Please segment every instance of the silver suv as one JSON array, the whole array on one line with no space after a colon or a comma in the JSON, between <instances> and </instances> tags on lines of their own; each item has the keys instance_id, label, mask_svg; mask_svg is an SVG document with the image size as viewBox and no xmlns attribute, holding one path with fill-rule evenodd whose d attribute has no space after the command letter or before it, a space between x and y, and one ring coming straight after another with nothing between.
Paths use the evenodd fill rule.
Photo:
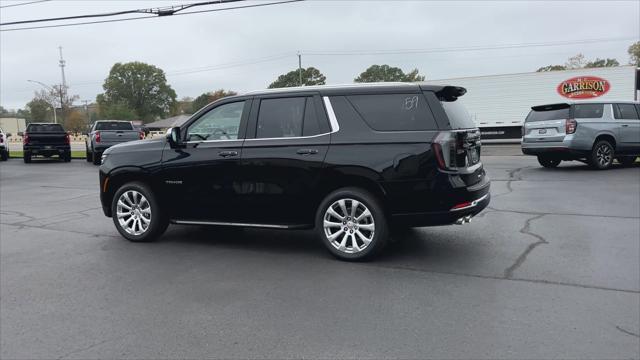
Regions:
<instances>
[{"instance_id":1,"label":"silver suv","mask_svg":"<svg viewBox=\"0 0 640 360\"><path fill-rule=\"evenodd\" d=\"M524 154L537 156L540 164L545 167L552 168L558 166L561 161L576 160L585 162L597 169L606 169L612 165L614 158L623 165L630 166L640 154L640 103L627 101L616 101L614 102L595 102L563 103L534 106L526 119L522 129L522 150Z\"/></svg>"}]
</instances>

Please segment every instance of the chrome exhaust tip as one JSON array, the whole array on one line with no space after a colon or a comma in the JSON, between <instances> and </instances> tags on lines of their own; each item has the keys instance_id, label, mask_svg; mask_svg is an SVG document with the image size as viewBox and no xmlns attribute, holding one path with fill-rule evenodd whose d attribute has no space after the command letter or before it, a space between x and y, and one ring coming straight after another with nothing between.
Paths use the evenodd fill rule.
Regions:
<instances>
[{"instance_id":1,"label":"chrome exhaust tip","mask_svg":"<svg viewBox=\"0 0 640 360\"><path fill-rule=\"evenodd\" d=\"M472 217L471 215L467 215L467 216L462 217L456 220L455 223L457 225L461 225L470 223L470 221Z\"/></svg>"}]
</instances>

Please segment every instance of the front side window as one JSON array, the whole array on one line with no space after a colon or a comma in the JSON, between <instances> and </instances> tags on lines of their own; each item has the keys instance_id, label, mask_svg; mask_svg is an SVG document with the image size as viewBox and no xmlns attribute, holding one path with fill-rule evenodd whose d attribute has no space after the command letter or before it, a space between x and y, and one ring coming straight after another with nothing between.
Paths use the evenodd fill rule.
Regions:
<instances>
[{"instance_id":1,"label":"front side window","mask_svg":"<svg viewBox=\"0 0 640 360\"><path fill-rule=\"evenodd\" d=\"M292 98L265 99L261 101L258 116L257 125L256 138L275 138L298 137L302 136L306 97L295 97Z\"/></svg>"},{"instance_id":2,"label":"front side window","mask_svg":"<svg viewBox=\"0 0 640 360\"><path fill-rule=\"evenodd\" d=\"M239 130L243 112L245 101L224 104L214 108L195 121L188 129L187 136L187 141L214 140L234 140L238 139Z\"/></svg>"},{"instance_id":3,"label":"front side window","mask_svg":"<svg viewBox=\"0 0 640 360\"><path fill-rule=\"evenodd\" d=\"M604 104L575 104L574 107L574 118L602 118L604 109Z\"/></svg>"}]
</instances>

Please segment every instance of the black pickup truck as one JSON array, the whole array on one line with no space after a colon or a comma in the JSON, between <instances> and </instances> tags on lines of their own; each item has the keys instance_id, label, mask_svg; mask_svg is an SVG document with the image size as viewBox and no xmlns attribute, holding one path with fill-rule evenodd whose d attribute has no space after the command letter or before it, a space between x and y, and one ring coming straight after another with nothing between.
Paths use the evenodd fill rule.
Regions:
<instances>
[{"instance_id":1,"label":"black pickup truck","mask_svg":"<svg viewBox=\"0 0 640 360\"><path fill-rule=\"evenodd\" d=\"M23 157L25 163L30 163L33 156L40 155L48 158L55 155L66 162L71 161L71 154L70 139L69 135L60 124L50 123L30 123L27 127L26 131L22 134L23 138Z\"/></svg>"}]
</instances>

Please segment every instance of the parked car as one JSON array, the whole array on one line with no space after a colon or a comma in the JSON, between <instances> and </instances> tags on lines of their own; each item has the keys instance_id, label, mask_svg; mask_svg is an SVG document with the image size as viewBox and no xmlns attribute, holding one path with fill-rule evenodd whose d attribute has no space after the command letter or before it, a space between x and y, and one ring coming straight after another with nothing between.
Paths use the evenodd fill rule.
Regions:
<instances>
[{"instance_id":1,"label":"parked car","mask_svg":"<svg viewBox=\"0 0 640 360\"><path fill-rule=\"evenodd\" d=\"M86 162L92 162L97 165L100 164L101 155L103 151L114 145L130 141L144 139L144 132L141 130L136 130L131 122L127 121L109 120L102 120L95 122L88 133L85 140L86 152Z\"/></svg>"},{"instance_id":2,"label":"parked car","mask_svg":"<svg viewBox=\"0 0 640 360\"><path fill-rule=\"evenodd\" d=\"M292 229L313 227L331 253L340 259L353 260L368 258L383 249L393 231L407 227L466 223L488 205L490 184L480 160L481 143L478 130L458 98L467 91L461 87L408 84L326 86L262 91L221 99L200 110L181 126L169 129L166 138L133 142L115 146L105 151L100 169L100 196L104 215L111 217L120 235L132 241L150 241L162 234L170 223Z\"/></svg>"},{"instance_id":3,"label":"parked car","mask_svg":"<svg viewBox=\"0 0 640 360\"><path fill-rule=\"evenodd\" d=\"M8 160L9 155L8 142L8 137L12 134L5 134L2 129L1 127L0 130L0 161L4 161Z\"/></svg>"},{"instance_id":4,"label":"parked car","mask_svg":"<svg viewBox=\"0 0 640 360\"><path fill-rule=\"evenodd\" d=\"M614 158L626 166L631 165L640 154L640 104L636 102L614 101L616 102L595 102L563 103L534 106L527 117L523 126L522 150L524 154L537 156L539 162L542 166L550 168L557 167L562 161L579 160L587 163L597 169L607 169L612 165Z\"/></svg>"},{"instance_id":5,"label":"parked car","mask_svg":"<svg viewBox=\"0 0 640 360\"><path fill-rule=\"evenodd\" d=\"M52 156L57 156L66 162L71 161L71 157L70 136L59 123L30 123L27 127L24 133L19 133L23 138L23 158L25 163L30 163L33 156L43 156L48 158Z\"/></svg>"}]
</instances>

